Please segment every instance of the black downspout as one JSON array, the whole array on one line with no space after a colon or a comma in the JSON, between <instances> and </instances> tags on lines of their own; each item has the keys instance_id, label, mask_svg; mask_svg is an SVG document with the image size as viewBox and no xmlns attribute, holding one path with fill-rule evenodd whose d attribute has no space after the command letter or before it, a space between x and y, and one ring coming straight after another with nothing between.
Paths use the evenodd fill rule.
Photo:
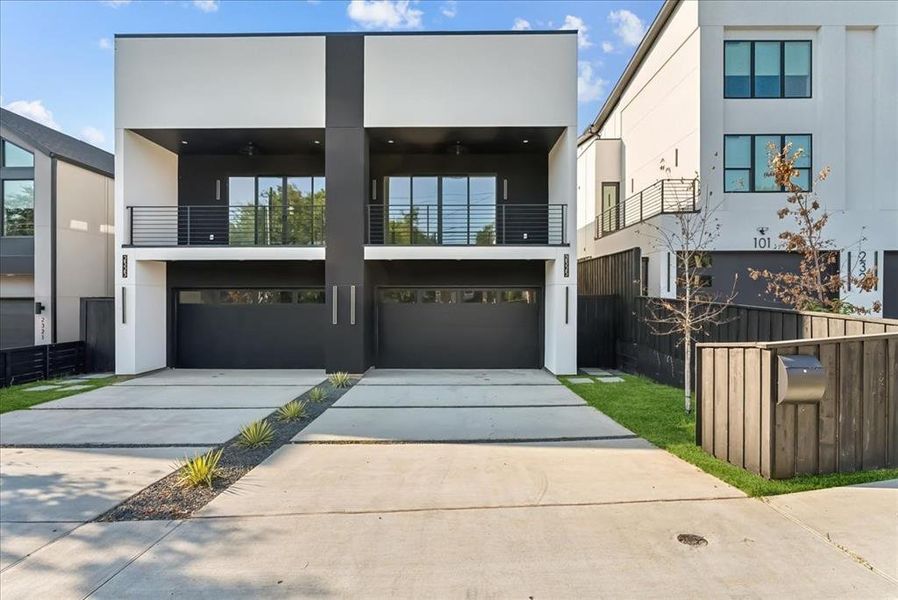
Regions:
<instances>
[{"instance_id":1,"label":"black downspout","mask_svg":"<svg viewBox=\"0 0 898 600\"><path fill-rule=\"evenodd\" d=\"M50 285L51 309L51 343L57 343L57 158L51 154L51 171L50 222L51 262L50 274L51 278Z\"/></svg>"}]
</instances>

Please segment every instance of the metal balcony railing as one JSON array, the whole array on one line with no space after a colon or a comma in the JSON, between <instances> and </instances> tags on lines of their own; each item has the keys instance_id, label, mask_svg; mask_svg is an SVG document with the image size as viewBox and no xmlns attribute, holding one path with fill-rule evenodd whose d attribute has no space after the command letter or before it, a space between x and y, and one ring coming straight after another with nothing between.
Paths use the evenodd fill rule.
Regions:
<instances>
[{"instance_id":1,"label":"metal balcony railing","mask_svg":"<svg viewBox=\"0 0 898 600\"><path fill-rule=\"evenodd\" d=\"M368 218L367 243L375 245L442 245L446 246L503 245L564 245L568 243L566 234L567 206L559 204L438 205L372 204L368 206Z\"/></svg>"},{"instance_id":2,"label":"metal balcony railing","mask_svg":"<svg viewBox=\"0 0 898 600\"><path fill-rule=\"evenodd\" d=\"M597 239L640 222L657 215L690 212L695 212L698 208L699 183L697 179L663 179L629 197L621 203L602 210L595 220L595 238Z\"/></svg>"},{"instance_id":3,"label":"metal balcony railing","mask_svg":"<svg viewBox=\"0 0 898 600\"><path fill-rule=\"evenodd\" d=\"M229 206L130 206L127 210L131 246L322 246L325 242L325 204L308 204L299 206L277 206L273 207L249 205Z\"/></svg>"}]
</instances>

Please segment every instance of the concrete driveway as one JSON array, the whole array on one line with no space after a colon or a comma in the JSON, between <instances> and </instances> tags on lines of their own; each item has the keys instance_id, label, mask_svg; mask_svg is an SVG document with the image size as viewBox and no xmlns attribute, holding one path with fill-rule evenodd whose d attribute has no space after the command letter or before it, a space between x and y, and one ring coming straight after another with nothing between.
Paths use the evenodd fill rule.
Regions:
<instances>
[{"instance_id":1,"label":"concrete driveway","mask_svg":"<svg viewBox=\"0 0 898 600\"><path fill-rule=\"evenodd\" d=\"M823 598L887 598L898 590L894 578L833 543L801 521L799 504L777 509L743 494L645 442L591 408L552 377L540 371L373 371L303 432L189 520L175 523L88 523L0 574L5 595L35 597L65 590L73 596L105 598L220 597L527 597L540 598L713 596ZM857 523L871 508L868 497L848 491L840 517L850 529L846 511L855 511ZM705 536L708 546L686 546L676 540L681 532ZM892 521L872 544L884 544L896 527Z\"/></svg>"},{"instance_id":2,"label":"concrete driveway","mask_svg":"<svg viewBox=\"0 0 898 600\"><path fill-rule=\"evenodd\" d=\"M0 416L0 530L0 569L6 568L108 510L151 483L170 473L178 459L203 451L234 436L242 425L264 416L326 378L322 371L165 371Z\"/></svg>"}]
</instances>

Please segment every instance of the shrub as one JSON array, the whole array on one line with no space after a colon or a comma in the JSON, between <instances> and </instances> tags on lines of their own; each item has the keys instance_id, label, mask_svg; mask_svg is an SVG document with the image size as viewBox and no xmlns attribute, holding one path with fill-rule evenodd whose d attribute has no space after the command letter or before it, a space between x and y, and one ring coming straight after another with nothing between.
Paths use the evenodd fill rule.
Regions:
<instances>
[{"instance_id":1,"label":"shrub","mask_svg":"<svg viewBox=\"0 0 898 600\"><path fill-rule=\"evenodd\" d=\"M306 416L306 403L294 400L282 406L277 411L277 416L279 420L286 422L291 422L301 419Z\"/></svg>"},{"instance_id":2,"label":"shrub","mask_svg":"<svg viewBox=\"0 0 898 600\"><path fill-rule=\"evenodd\" d=\"M348 373L340 371L330 374L328 377L329 382L336 388L341 388L348 387L350 383L350 377Z\"/></svg>"},{"instance_id":3,"label":"shrub","mask_svg":"<svg viewBox=\"0 0 898 600\"><path fill-rule=\"evenodd\" d=\"M192 458L186 458L179 466L180 477L179 478L179 484L190 487L197 487L201 485L207 485L211 490L213 480L217 473L218 469L218 464L222 455L223 449L213 450L201 455L196 455Z\"/></svg>"},{"instance_id":4,"label":"shrub","mask_svg":"<svg viewBox=\"0 0 898 600\"><path fill-rule=\"evenodd\" d=\"M241 446L247 448L255 448L267 446L272 440L274 436L274 432L270 424L266 420L262 419L251 423L242 428L240 434L240 438L237 443Z\"/></svg>"},{"instance_id":5,"label":"shrub","mask_svg":"<svg viewBox=\"0 0 898 600\"><path fill-rule=\"evenodd\" d=\"M324 401L327 398L327 394L324 389L319 387L315 387L309 391L308 398L310 402L317 403Z\"/></svg>"}]
</instances>

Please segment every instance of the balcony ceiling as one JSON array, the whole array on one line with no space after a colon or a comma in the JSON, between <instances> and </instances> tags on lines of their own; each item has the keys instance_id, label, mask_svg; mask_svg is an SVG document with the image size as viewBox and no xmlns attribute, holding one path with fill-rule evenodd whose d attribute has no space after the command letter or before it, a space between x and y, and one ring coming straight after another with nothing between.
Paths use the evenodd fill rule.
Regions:
<instances>
[{"instance_id":1,"label":"balcony ceiling","mask_svg":"<svg viewBox=\"0 0 898 600\"><path fill-rule=\"evenodd\" d=\"M316 154L324 152L324 129L272 128L269 129L137 129L133 131L161 146L180 155L191 155L195 154L212 155L249 154L250 142L256 155Z\"/></svg>"},{"instance_id":2,"label":"balcony ceiling","mask_svg":"<svg viewBox=\"0 0 898 600\"><path fill-rule=\"evenodd\" d=\"M475 128L373 128L368 130L371 151L378 153L454 153L457 142L463 153L481 154L496 153L532 153L545 154L551 149L564 130L560 127L501 127L489 128L477 127Z\"/></svg>"}]
</instances>

